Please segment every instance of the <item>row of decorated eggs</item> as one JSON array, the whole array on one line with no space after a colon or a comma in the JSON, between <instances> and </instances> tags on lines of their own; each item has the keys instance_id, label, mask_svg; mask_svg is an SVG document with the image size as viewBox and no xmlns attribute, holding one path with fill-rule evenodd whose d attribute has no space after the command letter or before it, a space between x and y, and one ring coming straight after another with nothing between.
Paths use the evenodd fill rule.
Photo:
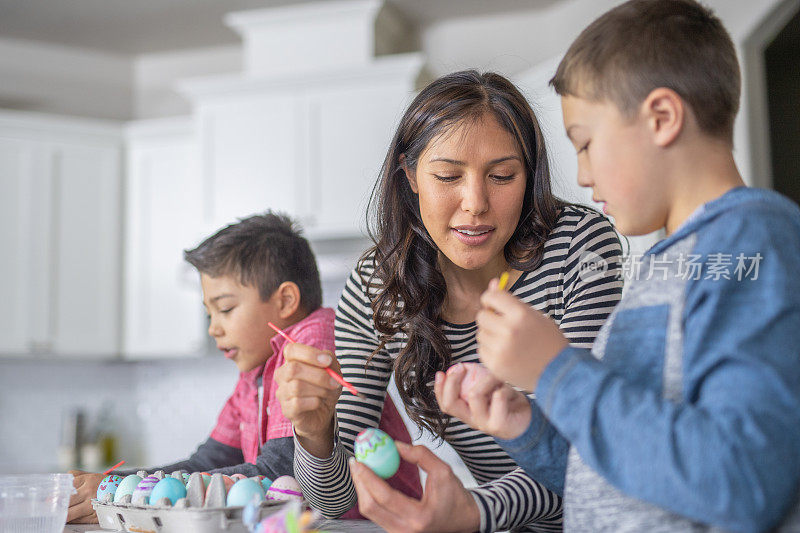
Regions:
<instances>
[{"instance_id":1,"label":"row of decorated eggs","mask_svg":"<svg viewBox=\"0 0 800 533\"><path fill-rule=\"evenodd\" d=\"M114 503L121 503L125 496L130 495L132 504L143 505L158 502L166 497L173 506L179 499L187 497L186 483L189 479L188 474L183 473L181 481L173 477L160 478L154 475L144 477L134 474L124 477L117 475L106 476L99 485L96 496L101 501L110 494ZM298 482L290 476L281 476L273 482L264 476L248 478L240 473L232 476L222 475L227 496L226 506L243 506L257 496L259 501L272 500L303 499ZM208 498L211 475L206 473L201 474Z\"/></svg>"},{"instance_id":2,"label":"row of decorated eggs","mask_svg":"<svg viewBox=\"0 0 800 533\"><path fill-rule=\"evenodd\" d=\"M131 495L133 504L145 505L166 498L174 505L180 499L187 496L186 485L189 478L188 474L182 473L182 481L172 477L161 478L155 475L143 478L135 474L125 477L114 475L106 476L100 483L97 493L97 499L101 501L108 494L112 494L114 503L120 503L125 495ZM272 500L302 499L300 488L296 480L290 476L281 476L273 482L263 476L248 478L240 473L232 476L223 475L227 506L243 506L256 497L261 501L265 499ZM378 429L370 428L363 431L358 435L354 444L355 458L368 466L377 474L385 479L391 477L398 470L400 459L395 443L388 434ZM201 474L206 492L204 499L208 499L211 475L204 472Z\"/></svg>"}]
</instances>

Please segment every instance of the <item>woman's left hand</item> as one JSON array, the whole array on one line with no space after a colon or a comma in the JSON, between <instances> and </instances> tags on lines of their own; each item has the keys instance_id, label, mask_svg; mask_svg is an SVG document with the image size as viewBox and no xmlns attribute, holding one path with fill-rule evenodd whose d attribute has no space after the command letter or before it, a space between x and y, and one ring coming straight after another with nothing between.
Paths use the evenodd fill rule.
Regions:
<instances>
[{"instance_id":1,"label":"woman's left hand","mask_svg":"<svg viewBox=\"0 0 800 533\"><path fill-rule=\"evenodd\" d=\"M365 516L390 533L397 532L476 532L480 526L480 513L476 502L453 472L450 466L437 457L425 446L413 446L400 442L396 442L401 458L418 466L427 473L424 493L421 500L414 499L390 487L388 483L379 477L368 467L351 459L350 468L358 499L359 510Z\"/></svg>"},{"instance_id":2,"label":"woman's left hand","mask_svg":"<svg viewBox=\"0 0 800 533\"><path fill-rule=\"evenodd\" d=\"M530 402L525 395L500 381L487 371L476 378L467 386L467 391L463 390L467 371L465 364L457 364L449 368L447 373L437 371L434 389L438 403L442 411L461 420L470 426L490 435L508 440L513 439L522 434L529 425L532 415Z\"/></svg>"}]
</instances>

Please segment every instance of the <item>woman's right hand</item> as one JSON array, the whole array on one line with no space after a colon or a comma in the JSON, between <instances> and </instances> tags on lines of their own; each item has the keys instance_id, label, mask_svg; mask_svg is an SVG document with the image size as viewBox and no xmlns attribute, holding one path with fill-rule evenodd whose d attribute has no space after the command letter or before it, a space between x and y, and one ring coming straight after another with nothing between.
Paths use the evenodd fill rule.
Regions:
<instances>
[{"instance_id":1,"label":"woman's right hand","mask_svg":"<svg viewBox=\"0 0 800 533\"><path fill-rule=\"evenodd\" d=\"M324 368L329 367L336 372L341 371L338 362L331 352L321 350L307 345L294 343L285 345L284 352L285 361L275 372L275 378L278 385L276 395L280 403L284 416L292 422L295 434L303 448L317 457L324 458L330 456L333 448L335 407L341 392L341 387L328 373Z\"/></svg>"}]
</instances>

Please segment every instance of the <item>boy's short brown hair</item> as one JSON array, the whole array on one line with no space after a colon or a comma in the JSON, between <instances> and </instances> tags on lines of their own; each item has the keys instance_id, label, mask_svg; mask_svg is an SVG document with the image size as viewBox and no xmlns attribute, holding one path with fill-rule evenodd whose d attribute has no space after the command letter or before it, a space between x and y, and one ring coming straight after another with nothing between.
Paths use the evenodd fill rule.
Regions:
<instances>
[{"instance_id":1,"label":"boy's short brown hair","mask_svg":"<svg viewBox=\"0 0 800 533\"><path fill-rule=\"evenodd\" d=\"M238 277L240 284L257 288L262 301L267 301L282 282L293 281L299 288L302 308L310 314L322 305L321 283L315 258L307 240L302 237L300 228L288 216L268 211L263 214L252 216L223 228L193 249L184 251L184 258L201 273L213 277L228 275Z\"/></svg>"},{"instance_id":2,"label":"boy's short brown hair","mask_svg":"<svg viewBox=\"0 0 800 533\"><path fill-rule=\"evenodd\" d=\"M728 33L712 11L693 0L631 0L611 9L588 26L571 45L550 83L559 95L569 95L596 101L611 100L625 116L632 117L651 90L661 87L672 89L689 105L702 131L712 136L724 139L732 144L734 120L739 108L741 77L735 49Z\"/></svg>"}]
</instances>

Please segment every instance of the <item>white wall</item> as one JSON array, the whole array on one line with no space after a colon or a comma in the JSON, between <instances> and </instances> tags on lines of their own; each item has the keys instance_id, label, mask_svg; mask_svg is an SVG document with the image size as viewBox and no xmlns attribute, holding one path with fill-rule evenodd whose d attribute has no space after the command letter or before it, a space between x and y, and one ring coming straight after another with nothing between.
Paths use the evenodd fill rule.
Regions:
<instances>
[{"instance_id":1,"label":"white wall","mask_svg":"<svg viewBox=\"0 0 800 533\"><path fill-rule=\"evenodd\" d=\"M93 50L70 48L35 42L16 40L0 39L0 108L5 108L112 119L129 119L132 113L133 73L129 58Z\"/></svg>"},{"instance_id":2,"label":"white wall","mask_svg":"<svg viewBox=\"0 0 800 533\"><path fill-rule=\"evenodd\" d=\"M200 76L242 72L242 51L240 45L143 55L133 59L134 97L133 114L137 119L141 119L191 114L191 107L188 101L174 90L175 85L179 80Z\"/></svg>"},{"instance_id":3,"label":"white wall","mask_svg":"<svg viewBox=\"0 0 800 533\"><path fill-rule=\"evenodd\" d=\"M441 74L452 70L465 68L494 69L509 75L525 71L554 56L563 54L569 45L586 25L613 6L620 4L623 0L567 0L542 10L533 10L476 17L454 18L429 25L421 31L422 48L434 73ZM736 43L741 44L764 18L785 0L702 0L704 4L712 8L722 20Z\"/></svg>"},{"instance_id":4,"label":"white wall","mask_svg":"<svg viewBox=\"0 0 800 533\"><path fill-rule=\"evenodd\" d=\"M127 366L113 363L37 361L21 360L0 362L0 463L0 473L49 472L58 471L57 449L61 438L61 429L64 416L73 409L81 408L92 415L107 401L115 413L127 413L130 408L135 413L135 391ZM136 433L138 424L134 422L130 427L120 425L120 454L130 461L137 461L140 447Z\"/></svg>"},{"instance_id":5,"label":"white wall","mask_svg":"<svg viewBox=\"0 0 800 533\"><path fill-rule=\"evenodd\" d=\"M238 376L235 366L220 355L164 362L108 363L42 360L0 361L0 474L14 473L54 472L59 470L57 452L61 437L62 422L66 414L77 407L85 411L88 423L94 421L103 405L108 404L113 422L111 428L118 438L118 457L127 461L126 467L153 466L188 457L209 434L224 402L231 392Z\"/></svg>"},{"instance_id":6,"label":"white wall","mask_svg":"<svg viewBox=\"0 0 800 533\"><path fill-rule=\"evenodd\" d=\"M190 106L172 90L177 79L240 71L242 62L240 46L228 46L144 55L137 57L119 56L92 50L86 50L25 41L0 40L0 106L113 119L149 118L187 114ZM509 75L522 73L564 52L570 43L589 22L621 1L617 0L566 0L546 8L476 17L453 18L422 27L419 40L430 70L434 75L465 68L496 71ZM740 50L747 38L771 11L788 0L706 0L727 26ZM745 136L740 139L740 147L748 140Z\"/></svg>"},{"instance_id":7,"label":"white wall","mask_svg":"<svg viewBox=\"0 0 800 533\"><path fill-rule=\"evenodd\" d=\"M0 39L0 108L120 120L187 115L191 112L188 102L173 90L176 80L198 76L237 72L241 71L241 47L229 46L150 54L137 57L104 53L103 51L58 46L40 42Z\"/></svg>"},{"instance_id":8,"label":"white wall","mask_svg":"<svg viewBox=\"0 0 800 533\"><path fill-rule=\"evenodd\" d=\"M572 41L588 23L613 6L620 4L622 0L569 0L544 10L503 14L490 17L475 17L447 20L427 27L421 33L422 46L432 73L439 74L462 68L477 68L481 70L495 70L514 77L538 96L547 100L545 107L553 105L545 84L540 83L546 74L543 69L554 67ZM757 90L762 87L755 78L761 74L758 65L749 69L743 64L743 90L740 110L735 127L735 155L738 166L748 184L769 187L771 180L764 153L769 148L761 146L763 134L764 95ZM704 4L712 8L726 26L736 46L741 65L747 59L758 61L758 52L751 49L759 44L750 38L765 22L765 18L777 10L786 12L800 4L795 0L704 0ZM760 35L761 40L768 39L769 35ZM556 116L549 111L545 109L545 114ZM556 126L556 136L561 134Z\"/></svg>"},{"instance_id":9,"label":"white wall","mask_svg":"<svg viewBox=\"0 0 800 533\"><path fill-rule=\"evenodd\" d=\"M603 12L619 2L610 0L567 0L542 10L520 11L489 16L456 18L435 23L422 30L420 39L430 67L435 75L465 68L476 68L480 70L492 70L511 75L527 70L552 57L563 53L582 28Z\"/></svg>"},{"instance_id":10,"label":"white wall","mask_svg":"<svg viewBox=\"0 0 800 533\"><path fill-rule=\"evenodd\" d=\"M211 357L133 364L136 402L135 415L128 410L128 416L120 420L133 420L138 430L136 437L141 444L140 465L145 467L168 463L188 457L198 445L208 437L216 422L217 417L225 401L232 392L238 377L238 369L216 351Z\"/></svg>"}]
</instances>

